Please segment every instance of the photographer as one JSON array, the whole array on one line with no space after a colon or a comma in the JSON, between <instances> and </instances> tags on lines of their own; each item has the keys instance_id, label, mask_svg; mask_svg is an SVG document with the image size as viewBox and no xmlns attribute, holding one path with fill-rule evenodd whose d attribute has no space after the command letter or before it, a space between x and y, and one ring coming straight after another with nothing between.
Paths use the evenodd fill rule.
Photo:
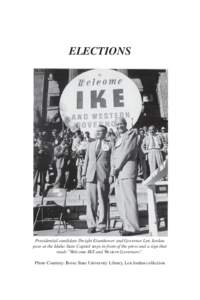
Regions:
<instances>
[{"instance_id":1,"label":"photographer","mask_svg":"<svg viewBox=\"0 0 200 300\"><path fill-rule=\"evenodd\" d=\"M40 177L40 195L42 195L44 191L46 181L46 177L48 168L51 158L50 151L48 146L46 142L42 139L38 139L37 143L34 148L34 154L35 160L34 158L35 163L34 190L34 195L38 194L37 193L37 190L38 180Z\"/></svg>"},{"instance_id":2,"label":"photographer","mask_svg":"<svg viewBox=\"0 0 200 300\"><path fill-rule=\"evenodd\" d=\"M69 177L70 156L70 151L69 146L66 139L62 139L64 140L56 147L55 146L54 154L56 158L56 164L57 176L54 185L55 188L58 188L62 186L63 185L62 182L64 176L64 185L66 185Z\"/></svg>"}]
</instances>

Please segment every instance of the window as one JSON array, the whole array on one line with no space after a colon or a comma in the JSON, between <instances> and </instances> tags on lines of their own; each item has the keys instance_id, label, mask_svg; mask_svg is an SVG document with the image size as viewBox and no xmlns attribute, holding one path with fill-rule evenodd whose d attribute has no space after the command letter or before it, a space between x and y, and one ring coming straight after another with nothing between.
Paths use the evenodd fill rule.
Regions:
<instances>
[{"instance_id":1,"label":"window","mask_svg":"<svg viewBox=\"0 0 200 300\"><path fill-rule=\"evenodd\" d=\"M50 102L49 106L58 106L59 105L59 101L60 97L58 96L50 96Z\"/></svg>"}]
</instances>

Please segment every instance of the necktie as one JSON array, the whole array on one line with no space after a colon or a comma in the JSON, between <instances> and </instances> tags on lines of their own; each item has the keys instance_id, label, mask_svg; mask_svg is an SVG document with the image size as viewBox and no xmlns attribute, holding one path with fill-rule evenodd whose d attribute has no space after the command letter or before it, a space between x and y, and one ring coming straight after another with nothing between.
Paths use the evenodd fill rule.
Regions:
<instances>
[{"instance_id":1,"label":"necktie","mask_svg":"<svg viewBox=\"0 0 200 300\"><path fill-rule=\"evenodd\" d=\"M97 158L101 150L101 146L102 142L101 140L98 140L96 150L96 156Z\"/></svg>"}]
</instances>

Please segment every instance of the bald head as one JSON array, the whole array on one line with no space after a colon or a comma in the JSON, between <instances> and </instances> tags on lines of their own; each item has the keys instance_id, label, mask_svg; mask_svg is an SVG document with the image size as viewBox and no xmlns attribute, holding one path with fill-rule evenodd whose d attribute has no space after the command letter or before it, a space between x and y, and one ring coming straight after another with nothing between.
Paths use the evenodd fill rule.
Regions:
<instances>
[{"instance_id":1,"label":"bald head","mask_svg":"<svg viewBox=\"0 0 200 300\"><path fill-rule=\"evenodd\" d=\"M116 124L122 123L126 125L127 125L127 123L124 117L118 117L120 118L116 118L115 121L116 126L118 125Z\"/></svg>"},{"instance_id":2,"label":"bald head","mask_svg":"<svg viewBox=\"0 0 200 300\"><path fill-rule=\"evenodd\" d=\"M118 117L115 121L116 127L119 133L119 134L124 133L127 129L127 123L125 119L126 118L121 117L119 119Z\"/></svg>"}]
</instances>

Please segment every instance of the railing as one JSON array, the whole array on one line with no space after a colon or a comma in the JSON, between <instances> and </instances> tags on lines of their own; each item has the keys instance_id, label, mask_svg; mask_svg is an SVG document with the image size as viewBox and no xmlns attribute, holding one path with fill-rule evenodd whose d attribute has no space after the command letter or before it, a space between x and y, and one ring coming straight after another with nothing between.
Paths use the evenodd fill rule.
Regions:
<instances>
[{"instance_id":1,"label":"railing","mask_svg":"<svg viewBox=\"0 0 200 300\"><path fill-rule=\"evenodd\" d=\"M168 162L167 160L157 169L144 181L143 180L143 185L146 185L147 187L148 208L149 231L150 235L153 236L157 236L158 234L158 219L156 202L155 189L155 183L167 176L168 170Z\"/></svg>"}]
</instances>

